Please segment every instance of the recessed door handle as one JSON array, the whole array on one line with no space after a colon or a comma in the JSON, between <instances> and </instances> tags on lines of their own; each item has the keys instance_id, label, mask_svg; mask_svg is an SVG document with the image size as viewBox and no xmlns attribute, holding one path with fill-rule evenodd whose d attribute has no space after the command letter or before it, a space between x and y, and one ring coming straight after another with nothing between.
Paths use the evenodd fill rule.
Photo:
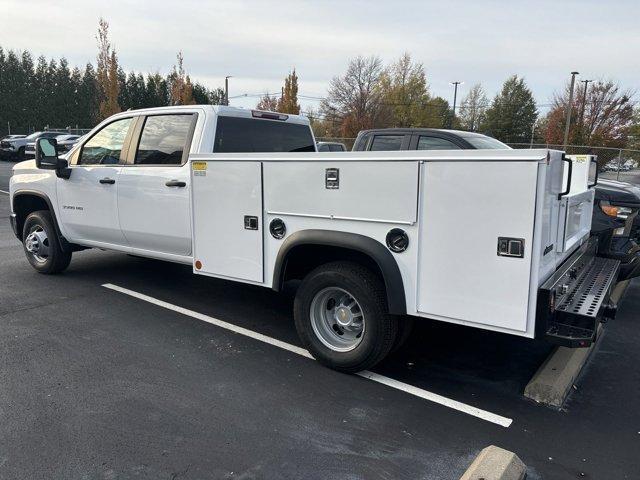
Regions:
<instances>
[{"instance_id":1,"label":"recessed door handle","mask_svg":"<svg viewBox=\"0 0 640 480\"><path fill-rule=\"evenodd\" d=\"M108 178L103 178L99 180L99 183L102 184L115 184L115 180L107 177Z\"/></svg>"},{"instance_id":2,"label":"recessed door handle","mask_svg":"<svg viewBox=\"0 0 640 480\"><path fill-rule=\"evenodd\" d=\"M186 182L182 181L174 180L170 180L165 183L166 186L171 187L186 187Z\"/></svg>"}]
</instances>

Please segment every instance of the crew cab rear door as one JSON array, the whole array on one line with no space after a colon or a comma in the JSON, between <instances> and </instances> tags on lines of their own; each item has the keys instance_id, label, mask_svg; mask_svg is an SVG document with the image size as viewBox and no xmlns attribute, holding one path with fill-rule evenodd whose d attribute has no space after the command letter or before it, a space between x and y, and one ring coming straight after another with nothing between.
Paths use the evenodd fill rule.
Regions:
<instances>
[{"instance_id":1,"label":"crew cab rear door","mask_svg":"<svg viewBox=\"0 0 640 480\"><path fill-rule=\"evenodd\" d=\"M173 255L186 256L191 253L190 199L189 192L190 185L188 157L194 130L198 115L195 111L156 114L139 117L127 157L126 165L122 167L118 189L118 216L123 235L134 250Z\"/></svg>"}]
</instances>

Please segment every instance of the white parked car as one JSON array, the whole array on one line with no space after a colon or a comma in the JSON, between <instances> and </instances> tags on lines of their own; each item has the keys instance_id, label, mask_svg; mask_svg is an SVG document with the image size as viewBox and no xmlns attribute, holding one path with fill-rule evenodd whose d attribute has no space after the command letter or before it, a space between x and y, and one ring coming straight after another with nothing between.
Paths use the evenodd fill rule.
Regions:
<instances>
[{"instance_id":1,"label":"white parked car","mask_svg":"<svg viewBox=\"0 0 640 480\"><path fill-rule=\"evenodd\" d=\"M27 136L23 136L19 138L12 138L7 140L3 139L0 143L0 154L2 157L21 161L27 158L26 155L27 145L30 143L34 143L39 138L55 138L65 132L43 131L35 132Z\"/></svg>"},{"instance_id":2,"label":"white parked car","mask_svg":"<svg viewBox=\"0 0 640 480\"><path fill-rule=\"evenodd\" d=\"M58 273L68 267L74 250L93 247L192 265L193 273L280 290L287 280L303 280L296 294L293 313L301 342L321 363L342 371L353 372L373 367L407 336L413 319L428 318L573 346L587 346L593 342L600 319L613 317L616 309L608 303L619 262L595 257L596 244L588 238L594 193L584 173L574 177L562 152L547 150L474 150L319 153L306 117L208 105L157 108L119 113L99 124L61 160L53 140L38 140L36 160L16 164L10 184L12 226L32 267L42 273Z\"/></svg>"}]
</instances>

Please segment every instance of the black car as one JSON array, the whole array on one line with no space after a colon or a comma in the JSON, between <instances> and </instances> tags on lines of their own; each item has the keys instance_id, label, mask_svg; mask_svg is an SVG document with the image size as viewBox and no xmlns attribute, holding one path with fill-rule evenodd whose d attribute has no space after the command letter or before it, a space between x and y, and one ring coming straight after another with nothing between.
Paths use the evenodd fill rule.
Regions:
<instances>
[{"instance_id":1,"label":"black car","mask_svg":"<svg viewBox=\"0 0 640 480\"><path fill-rule=\"evenodd\" d=\"M386 151L409 150L438 150L467 149L510 149L509 146L491 137L478 133L455 130L434 129L426 128L393 128L385 129L364 130L359 133L353 147L353 151Z\"/></svg>"},{"instance_id":2,"label":"black car","mask_svg":"<svg viewBox=\"0 0 640 480\"><path fill-rule=\"evenodd\" d=\"M605 257L618 259L622 262L619 279L627 279L640 275L640 214L640 188L627 183L601 179L595 187L594 209L591 234L599 237L599 254ZM483 134L463 131L421 128L392 128L360 131L353 146L353 151L441 150L470 149L511 149L508 145Z\"/></svg>"},{"instance_id":3,"label":"black car","mask_svg":"<svg viewBox=\"0 0 640 480\"><path fill-rule=\"evenodd\" d=\"M343 152L347 150L345 145L343 143L335 142L317 142L317 152Z\"/></svg>"}]
</instances>

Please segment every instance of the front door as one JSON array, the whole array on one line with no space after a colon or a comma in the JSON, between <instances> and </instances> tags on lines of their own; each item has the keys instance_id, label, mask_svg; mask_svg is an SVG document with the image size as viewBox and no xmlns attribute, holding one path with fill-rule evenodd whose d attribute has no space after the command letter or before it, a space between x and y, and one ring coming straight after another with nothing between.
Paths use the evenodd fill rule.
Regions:
<instances>
[{"instance_id":1,"label":"front door","mask_svg":"<svg viewBox=\"0 0 640 480\"><path fill-rule=\"evenodd\" d=\"M102 128L86 141L71 163L71 174L69 179L57 179L58 210L60 214L65 236L69 241L92 245L97 244L107 244L117 246L127 246L118 221L117 195L124 156L123 149L128 139L127 135L133 123L132 118L123 118L114 121Z\"/></svg>"},{"instance_id":2,"label":"front door","mask_svg":"<svg viewBox=\"0 0 640 480\"><path fill-rule=\"evenodd\" d=\"M174 255L187 256L191 254L191 236L188 155L193 130L197 115L193 113L187 114L168 114L147 116L144 120L138 140L133 140L127 164L122 170L118 187L118 215L123 234L132 248L151 252Z\"/></svg>"}]
</instances>

